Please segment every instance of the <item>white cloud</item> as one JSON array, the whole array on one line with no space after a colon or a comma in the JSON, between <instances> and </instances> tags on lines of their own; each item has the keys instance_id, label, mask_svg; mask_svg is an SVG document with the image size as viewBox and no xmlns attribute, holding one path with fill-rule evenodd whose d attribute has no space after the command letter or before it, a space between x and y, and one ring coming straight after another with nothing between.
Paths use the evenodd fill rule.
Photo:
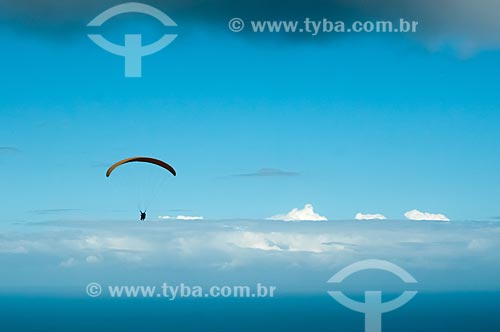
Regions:
<instances>
[{"instance_id":1,"label":"white cloud","mask_svg":"<svg viewBox=\"0 0 500 332\"><path fill-rule=\"evenodd\" d=\"M491 241L491 239L484 239L480 238L478 239L472 239L469 243L467 247L467 248L471 250L475 250L479 251L482 250L487 250L493 247L494 247L495 243L494 241Z\"/></svg>"},{"instance_id":2,"label":"white cloud","mask_svg":"<svg viewBox=\"0 0 500 332\"><path fill-rule=\"evenodd\" d=\"M435 214L426 212L422 212L418 210L415 209L407 212L403 215L407 218L411 220L426 221L450 221L450 219L443 214Z\"/></svg>"},{"instance_id":3,"label":"white cloud","mask_svg":"<svg viewBox=\"0 0 500 332\"><path fill-rule=\"evenodd\" d=\"M328 242L333 240L329 235L323 234L305 234L278 232L263 233L261 232L234 232L225 234L221 241L232 244L240 248L251 249L256 249L264 251L298 252L320 253L324 252L346 250L345 246L330 245Z\"/></svg>"},{"instance_id":4,"label":"white cloud","mask_svg":"<svg viewBox=\"0 0 500 332\"><path fill-rule=\"evenodd\" d=\"M174 220L202 220L205 218L202 216L191 216L180 215L176 216L161 216L157 217L160 219L164 219L169 220L169 219Z\"/></svg>"},{"instance_id":5,"label":"white cloud","mask_svg":"<svg viewBox=\"0 0 500 332\"><path fill-rule=\"evenodd\" d=\"M303 209L294 208L289 212L287 214L277 215L267 218L267 220L293 221L326 221L327 218L316 213L314 211L312 204L306 204Z\"/></svg>"},{"instance_id":6,"label":"white cloud","mask_svg":"<svg viewBox=\"0 0 500 332\"><path fill-rule=\"evenodd\" d=\"M26 247L22 246L8 247L1 244L0 245L0 253L15 254L24 254L28 253L28 249Z\"/></svg>"},{"instance_id":7,"label":"white cloud","mask_svg":"<svg viewBox=\"0 0 500 332\"><path fill-rule=\"evenodd\" d=\"M233 238L228 242L243 248L257 249L267 251L281 251L282 249L277 243L270 239L264 234L260 233L248 232L244 232L239 234L233 234Z\"/></svg>"},{"instance_id":8,"label":"white cloud","mask_svg":"<svg viewBox=\"0 0 500 332\"><path fill-rule=\"evenodd\" d=\"M71 257L66 260L61 262L60 265L61 267L68 268L75 266L77 262L75 258Z\"/></svg>"},{"instance_id":9,"label":"white cloud","mask_svg":"<svg viewBox=\"0 0 500 332\"><path fill-rule=\"evenodd\" d=\"M369 214L357 213L355 217L356 220L383 220L387 219L384 215L380 214Z\"/></svg>"},{"instance_id":10,"label":"white cloud","mask_svg":"<svg viewBox=\"0 0 500 332\"><path fill-rule=\"evenodd\" d=\"M109 236L89 235L88 235L74 239L66 240L62 241L65 246L74 250L78 250L82 251L87 250L91 250L95 252L106 251L119 251L142 252L148 251L152 249L150 244L139 237L125 236Z\"/></svg>"},{"instance_id":11,"label":"white cloud","mask_svg":"<svg viewBox=\"0 0 500 332\"><path fill-rule=\"evenodd\" d=\"M92 264L99 263L102 259L100 257L93 255L89 256L86 257L86 262L90 264Z\"/></svg>"}]
</instances>

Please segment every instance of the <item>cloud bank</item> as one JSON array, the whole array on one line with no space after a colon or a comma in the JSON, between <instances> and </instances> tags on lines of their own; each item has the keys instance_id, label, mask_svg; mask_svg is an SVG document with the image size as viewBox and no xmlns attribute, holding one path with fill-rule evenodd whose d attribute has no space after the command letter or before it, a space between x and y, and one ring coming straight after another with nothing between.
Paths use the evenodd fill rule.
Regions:
<instances>
[{"instance_id":1,"label":"cloud bank","mask_svg":"<svg viewBox=\"0 0 500 332\"><path fill-rule=\"evenodd\" d=\"M499 223L475 221L445 224L441 222L427 223L389 220L379 223L353 221L314 223L267 222L255 220L209 220L200 223L184 222L167 222L145 223L98 220L74 221L66 220L41 224L10 226L0 231L0 263L10 268L2 270L2 284L6 287L20 286L26 290L42 286L57 289L68 286L79 290L91 280L112 284L142 283L149 284L167 276L170 282L189 282L193 284L255 284L263 280L278 285L283 292L295 292L306 284L316 291L324 293L325 277L354 262L375 257L391 261L414 273L424 289L445 290L498 290L500 281L496 278L500 269L500 244L497 239L500 229Z\"/></svg>"},{"instance_id":2,"label":"cloud bank","mask_svg":"<svg viewBox=\"0 0 500 332\"><path fill-rule=\"evenodd\" d=\"M357 213L355 217L356 220L383 220L387 219L384 215L380 214L369 214Z\"/></svg>"},{"instance_id":3,"label":"cloud bank","mask_svg":"<svg viewBox=\"0 0 500 332\"><path fill-rule=\"evenodd\" d=\"M326 217L322 216L315 212L312 204L306 204L303 209L294 208L286 214L277 215L267 218L267 220L290 221L326 221L327 219Z\"/></svg>"},{"instance_id":4,"label":"cloud bank","mask_svg":"<svg viewBox=\"0 0 500 332\"><path fill-rule=\"evenodd\" d=\"M411 220L424 221L450 221L450 219L443 214L435 214L426 212L422 212L418 210L415 209L407 212L403 215L407 218Z\"/></svg>"}]
</instances>

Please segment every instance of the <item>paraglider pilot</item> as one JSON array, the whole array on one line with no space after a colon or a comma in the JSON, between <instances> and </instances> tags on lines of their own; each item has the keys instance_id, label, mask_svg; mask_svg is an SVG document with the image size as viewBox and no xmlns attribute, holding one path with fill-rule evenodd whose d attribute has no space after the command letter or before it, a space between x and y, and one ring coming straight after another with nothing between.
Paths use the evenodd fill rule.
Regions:
<instances>
[{"instance_id":1,"label":"paraglider pilot","mask_svg":"<svg viewBox=\"0 0 500 332\"><path fill-rule=\"evenodd\" d=\"M140 220L143 221L145 221L146 217L146 211L142 212L143 211L140 211L141 217L140 215Z\"/></svg>"}]
</instances>

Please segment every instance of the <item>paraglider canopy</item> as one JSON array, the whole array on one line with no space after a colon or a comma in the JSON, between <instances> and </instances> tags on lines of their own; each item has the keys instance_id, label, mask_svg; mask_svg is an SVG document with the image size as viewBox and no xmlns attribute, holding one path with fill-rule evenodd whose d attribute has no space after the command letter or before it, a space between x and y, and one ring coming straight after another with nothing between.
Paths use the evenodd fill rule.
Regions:
<instances>
[{"instance_id":1,"label":"paraglider canopy","mask_svg":"<svg viewBox=\"0 0 500 332\"><path fill-rule=\"evenodd\" d=\"M146 157L135 157L131 158L128 158L120 161L114 164L108 169L106 173L106 177L109 177L114 170L118 167L124 164L125 164L132 162L137 162L150 163L156 165L165 169L169 171L172 175L176 176L176 172L174 168L168 164L160 160L152 158Z\"/></svg>"}]
</instances>

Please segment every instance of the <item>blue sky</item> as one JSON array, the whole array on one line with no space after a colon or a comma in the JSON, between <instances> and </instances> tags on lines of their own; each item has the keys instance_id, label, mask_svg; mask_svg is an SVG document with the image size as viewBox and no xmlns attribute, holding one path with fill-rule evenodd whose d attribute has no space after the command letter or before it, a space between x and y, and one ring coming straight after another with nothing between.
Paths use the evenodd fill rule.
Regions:
<instances>
[{"instance_id":1,"label":"blue sky","mask_svg":"<svg viewBox=\"0 0 500 332\"><path fill-rule=\"evenodd\" d=\"M2 37L12 50L4 55L2 111L1 144L19 149L18 153L1 156L10 199L7 205L17 214L36 209L82 209L109 216L110 202L127 201L127 197L109 197L109 183L103 176L106 165L127 156L150 155L165 159L178 169L179 177L170 181L157 209L190 209L211 218L260 218L310 202L331 219L350 219L358 210L380 212L395 219L412 208L443 212L455 219L489 218L500 214L498 207L499 119L497 85L499 74L497 52L484 52L465 59L450 50L429 51L419 42L409 39L366 35L329 41L290 41L247 38L206 26L188 26L174 43L162 52L144 59L144 78L135 80L123 78L123 59L104 52L81 34L60 41L46 36L23 34L4 27ZM239 178L231 175L255 172L264 167L300 173L294 177Z\"/></svg>"},{"instance_id":2,"label":"blue sky","mask_svg":"<svg viewBox=\"0 0 500 332\"><path fill-rule=\"evenodd\" d=\"M298 276L307 276L310 270L320 271L315 282L346 262L375 255L403 263L426 275L430 270L438 274L432 289L447 279L445 262L461 274L462 257L481 272L485 288L498 289L489 268L498 260L497 243L499 208L500 120L498 87L500 51L484 46L465 53L458 46L471 36L458 36L435 47L423 36L388 36L372 34L330 38L304 38L230 33L223 19L207 22L174 13L170 13L179 25L177 40L161 52L144 59L142 79L123 78L123 59L103 51L87 38L85 25L78 25L64 34L7 21L0 26L0 37L3 43L0 110L0 173L2 204L0 258L13 267L1 285L37 285L34 280L19 278L28 263L44 277L38 283L52 285L49 277L54 270L63 270L61 285L70 285L75 274L106 278L128 268L130 259L141 267L144 261L150 270L130 274L144 280L169 270L170 259L157 260L171 250L185 256L185 269L176 279L190 272L188 266L206 260L205 270L231 268L229 276L240 277L256 266L298 267ZM137 227L137 184L150 185L146 169L132 167L107 180L105 169L117 160L139 154L166 160L177 169L178 177L168 177L150 208L151 229ZM341 220L353 219L356 213L382 213L390 219L404 219L403 214L411 209L446 214L453 223L378 222L367 226ZM300 226L263 220L308 204L332 222ZM126 29L140 31L153 41L159 30L153 22L127 19L106 29L108 38L118 40ZM180 214L203 216L209 223L160 225L155 216ZM473 270L450 288L468 287L478 282ZM114 264L98 267L84 265L90 255ZM347 247L327 246L324 242L346 241ZM273 169L276 176L259 176L261 169ZM421 257L438 257L431 265ZM155 231L170 234L159 240ZM301 288L292 282L289 289Z\"/></svg>"}]
</instances>

